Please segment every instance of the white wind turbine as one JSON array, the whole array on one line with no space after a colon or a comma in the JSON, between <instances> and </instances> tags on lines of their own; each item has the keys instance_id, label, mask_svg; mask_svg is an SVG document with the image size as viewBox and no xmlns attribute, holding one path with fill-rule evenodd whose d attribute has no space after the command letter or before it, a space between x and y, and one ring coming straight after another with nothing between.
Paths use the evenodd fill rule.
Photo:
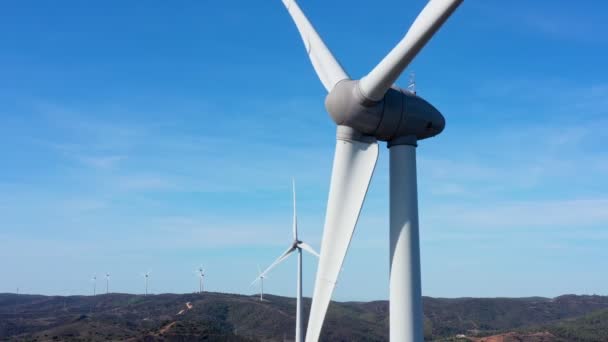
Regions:
<instances>
[{"instance_id":1,"label":"white wind turbine","mask_svg":"<svg viewBox=\"0 0 608 342\"><path fill-rule=\"evenodd\" d=\"M285 260L296 250L298 254L297 279L296 314L296 323L295 342L302 342L303 338L301 330L302 326L302 307L301 303L302 299L302 249L318 257L319 255L311 246L298 239L297 217L296 202L295 181L292 181L293 199L293 223L292 221L293 235L294 239L289 248L282 254L263 272L256 279L262 279L276 266Z\"/></svg>"},{"instance_id":2,"label":"white wind turbine","mask_svg":"<svg viewBox=\"0 0 608 342\"><path fill-rule=\"evenodd\" d=\"M150 276L150 271L148 271L142 274L142 275L145 279L145 296L149 295L148 294L148 284Z\"/></svg>"},{"instance_id":3,"label":"white wind turbine","mask_svg":"<svg viewBox=\"0 0 608 342\"><path fill-rule=\"evenodd\" d=\"M252 287L256 282L260 281L260 301L263 301L264 287L264 279L268 277L268 276L263 274L259 266L260 265L257 265L258 271L258 276L251 284Z\"/></svg>"},{"instance_id":4,"label":"white wind turbine","mask_svg":"<svg viewBox=\"0 0 608 342\"><path fill-rule=\"evenodd\" d=\"M196 273L199 279L199 293L203 293L203 281L204 275L205 277L203 266L202 268L202 264L196 271L195 269L195 275Z\"/></svg>"},{"instance_id":5,"label":"white wind turbine","mask_svg":"<svg viewBox=\"0 0 608 342\"><path fill-rule=\"evenodd\" d=\"M106 294L110 293L109 292L109 284L110 274L108 273L105 274L106 282Z\"/></svg>"},{"instance_id":6,"label":"white wind turbine","mask_svg":"<svg viewBox=\"0 0 608 342\"><path fill-rule=\"evenodd\" d=\"M98 276L94 275L91 280L93 284L93 296L97 295L96 294L96 285L97 277Z\"/></svg>"},{"instance_id":7,"label":"white wind turbine","mask_svg":"<svg viewBox=\"0 0 608 342\"><path fill-rule=\"evenodd\" d=\"M411 26L406 35L381 62L360 80L352 80L335 58L294 0L282 0L296 25L303 41L309 58L320 80L328 92L325 102L326 109L337 126L337 137L320 258L306 337L306 341L318 341L322 325L374 171L378 156L378 140L387 141L390 153L390 340L398 342L423 340L423 317L421 295L416 166L416 147L418 141L441 133L445 126L445 120L439 111L428 102L410 91L403 90L393 84L412 60L464 0L430 0Z\"/></svg>"}]
</instances>

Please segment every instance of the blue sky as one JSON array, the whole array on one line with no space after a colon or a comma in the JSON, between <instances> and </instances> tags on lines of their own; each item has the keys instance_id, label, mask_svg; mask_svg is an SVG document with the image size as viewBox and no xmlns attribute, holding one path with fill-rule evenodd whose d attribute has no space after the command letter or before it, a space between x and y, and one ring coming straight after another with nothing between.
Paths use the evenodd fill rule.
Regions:
<instances>
[{"instance_id":1,"label":"blue sky","mask_svg":"<svg viewBox=\"0 0 608 342\"><path fill-rule=\"evenodd\" d=\"M291 241L291 177L296 177L301 234L303 239L319 249L334 145L335 128L323 106L325 91L315 75L296 30L280 0L266 1L184 1L179 3L106 1L93 5L75 1L4 1L0 6L0 291L52 294L89 294L92 274L112 273L111 291L143 292L142 272L150 269L152 292L192 292L199 286L193 270L202 263L207 270L207 288L212 291L251 293L257 265L268 265ZM608 249L608 72L606 68L608 22L604 18L608 5L602 1L581 2L468 0L462 6L412 64L399 84L407 85L407 72L416 71L418 93L441 110L448 122L442 135L419 144L418 153L423 293L432 296L553 296L566 293L606 294ZM345 1L299 0L301 6L349 74L357 79L370 70L401 38L426 1L422 0ZM339 300L385 299L388 295L388 153L383 145L375 176L334 297ZM295 295L295 257L276 269L265 284L268 292L290 296ZM305 255L305 295L311 295L317 261Z\"/></svg>"}]
</instances>

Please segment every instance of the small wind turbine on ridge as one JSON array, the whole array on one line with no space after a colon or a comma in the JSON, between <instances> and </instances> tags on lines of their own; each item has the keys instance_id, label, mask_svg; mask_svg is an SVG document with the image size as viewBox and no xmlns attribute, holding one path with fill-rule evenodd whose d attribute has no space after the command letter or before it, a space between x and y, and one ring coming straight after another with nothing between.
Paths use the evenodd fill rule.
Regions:
<instances>
[{"instance_id":1,"label":"small wind turbine on ridge","mask_svg":"<svg viewBox=\"0 0 608 342\"><path fill-rule=\"evenodd\" d=\"M268 276L263 274L259 266L260 265L257 265L258 271L258 276L251 284L252 287L256 282L260 281L260 301L263 301L264 287L264 279L268 277Z\"/></svg>"},{"instance_id":2,"label":"small wind turbine on ridge","mask_svg":"<svg viewBox=\"0 0 608 342\"><path fill-rule=\"evenodd\" d=\"M106 278L106 294L110 293L109 292L109 282L110 274L108 273L107 272L105 276Z\"/></svg>"},{"instance_id":3,"label":"small wind turbine on ridge","mask_svg":"<svg viewBox=\"0 0 608 342\"><path fill-rule=\"evenodd\" d=\"M94 275L91 280L93 283L93 296L97 295L96 294L96 282L97 278L96 275Z\"/></svg>"},{"instance_id":4,"label":"small wind turbine on ridge","mask_svg":"<svg viewBox=\"0 0 608 342\"><path fill-rule=\"evenodd\" d=\"M149 295L148 294L148 283L150 275L150 271L148 271L144 273L143 276L145 279L145 296Z\"/></svg>"},{"instance_id":5,"label":"small wind turbine on ridge","mask_svg":"<svg viewBox=\"0 0 608 342\"><path fill-rule=\"evenodd\" d=\"M203 266L202 268L202 264L195 272L195 274L197 274L199 278L199 293L203 293L203 281L204 275L205 277Z\"/></svg>"}]
</instances>

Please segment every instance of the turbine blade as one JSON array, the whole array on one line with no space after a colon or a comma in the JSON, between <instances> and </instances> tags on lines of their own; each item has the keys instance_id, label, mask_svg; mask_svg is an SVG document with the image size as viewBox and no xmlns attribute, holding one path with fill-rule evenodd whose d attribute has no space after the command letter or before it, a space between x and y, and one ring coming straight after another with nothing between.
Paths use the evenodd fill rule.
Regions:
<instances>
[{"instance_id":1,"label":"turbine blade","mask_svg":"<svg viewBox=\"0 0 608 342\"><path fill-rule=\"evenodd\" d=\"M366 142L349 140L341 137L341 131L344 127L338 126L338 135L333 166L320 256L306 337L306 341L318 341L328 306L352 236L374 171L378 156L378 145L375 139L370 139Z\"/></svg>"},{"instance_id":2,"label":"turbine blade","mask_svg":"<svg viewBox=\"0 0 608 342\"><path fill-rule=\"evenodd\" d=\"M320 255L309 245L303 242L302 242L298 244L298 248L299 247L317 257L320 257Z\"/></svg>"},{"instance_id":3,"label":"turbine blade","mask_svg":"<svg viewBox=\"0 0 608 342\"><path fill-rule=\"evenodd\" d=\"M259 277L263 277L264 276L271 270L283 261L295 250L295 246L291 246L280 256L266 269L261 273Z\"/></svg>"},{"instance_id":4,"label":"turbine blade","mask_svg":"<svg viewBox=\"0 0 608 342\"><path fill-rule=\"evenodd\" d=\"M382 99L387 91L393 84L403 71L455 10L461 4L463 0L430 0L415 20L404 37L384 58L371 72L360 80L359 84L360 90L367 99L374 101L378 101Z\"/></svg>"},{"instance_id":5,"label":"turbine blade","mask_svg":"<svg viewBox=\"0 0 608 342\"><path fill-rule=\"evenodd\" d=\"M260 279L264 278L265 279L271 278L267 275L264 275L262 276L261 272L260 275L249 285L252 286L256 283L260 281Z\"/></svg>"},{"instance_id":6,"label":"turbine blade","mask_svg":"<svg viewBox=\"0 0 608 342\"><path fill-rule=\"evenodd\" d=\"M297 221L296 197L295 181L292 177L292 182L293 202L293 221L292 225L293 227L293 231L294 241L298 241Z\"/></svg>"},{"instance_id":7,"label":"turbine blade","mask_svg":"<svg viewBox=\"0 0 608 342\"><path fill-rule=\"evenodd\" d=\"M295 0L282 0L284 4L296 25L303 41L310 60L321 82L328 92L332 89L336 83L342 80L350 78L325 44L305 15L301 10Z\"/></svg>"}]
</instances>

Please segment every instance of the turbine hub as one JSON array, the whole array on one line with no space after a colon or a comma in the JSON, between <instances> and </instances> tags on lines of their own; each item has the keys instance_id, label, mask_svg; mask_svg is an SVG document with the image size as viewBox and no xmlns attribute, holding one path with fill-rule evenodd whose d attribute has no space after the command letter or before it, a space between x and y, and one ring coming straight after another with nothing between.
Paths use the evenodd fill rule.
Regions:
<instances>
[{"instance_id":1,"label":"turbine hub","mask_svg":"<svg viewBox=\"0 0 608 342\"><path fill-rule=\"evenodd\" d=\"M327 96L325 102L326 109L336 124L350 127L363 134L371 136L383 141L391 141L398 138L412 136L419 140L432 137L442 132L445 126L445 120L443 116L437 109L424 99L408 91L395 87L389 89L381 101L371 101L364 97L359 88L359 81L344 80L337 83Z\"/></svg>"}]
</instances>

